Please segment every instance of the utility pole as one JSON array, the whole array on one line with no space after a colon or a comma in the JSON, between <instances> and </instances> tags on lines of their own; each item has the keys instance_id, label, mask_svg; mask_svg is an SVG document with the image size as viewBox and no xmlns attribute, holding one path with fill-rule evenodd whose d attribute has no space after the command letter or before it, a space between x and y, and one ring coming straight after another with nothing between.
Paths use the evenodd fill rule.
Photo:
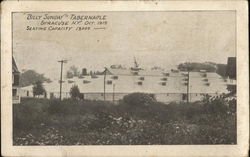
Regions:
<instances>
[{"instance_id":1,"label":"utility pole","mask_svg":"<svg viewBox=\"0 0 250 157\"><path fill-rule=\"evenodd\" d=\"M115 100L115 84L113 84L113 104Z\"/></svg>"},{"instance_id":2,"label":"utility pole","mask_svg":"<svg viewBox=\"0 0 250 157\"><path fill-rule=\"evenodd\" d=\"M189 102L189 71L188 69L188 73L187 78L188 76L187 81L187 102Z\"/></svg>"},{"instance_id":3,"label":"utility pole","mask_svg":"<svg viewBox=\"0 0 250 157\"><path fill-rule=\"evenodd\" d=\"M66 61L68 60L59 60L61 61L57 61L61 63L61 68L60 81L60 102L62 99L62 78L63 68L63 64L68 62Z\"/></svg>"},{"instance_id":4,"label":"utility pole","mask_svg":"<svg viewBox=\"0 0 250 157\"><path fill-rule=\"evenodd\" d=\"M103 94L104 98L104 102L106 100L105 96L106 90L106 74L107 68L105 66L104 77L104 92Z\"/></svg>"},{"instance_id":5,"label":"utility pole","mask_svg":"<svg viewBox=\"0 0 250 157\"><path fill-rule=\"evenodd\" d=\"M187 68L188 73L187 78L188 76L187 85L187 102L189 102L189 91L190 77L190 70L191 72L193 68L192 68L190 64Z\"/></svg>"}]
</instances>

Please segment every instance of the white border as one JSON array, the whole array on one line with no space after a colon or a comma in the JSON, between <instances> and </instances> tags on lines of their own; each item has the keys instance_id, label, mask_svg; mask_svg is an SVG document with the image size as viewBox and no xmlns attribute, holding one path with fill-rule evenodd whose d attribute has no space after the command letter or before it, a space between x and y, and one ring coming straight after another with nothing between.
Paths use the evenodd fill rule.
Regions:
<instances>
[{"instance_id":1,"label":"white border","mask_svg":"<svg viewBox=\"0 0 250 157\"><path fill-rule=\"evenodd\" d=\"M5 156L246 156L248 148L249 130L249 96L248 92L249 82L248 76L249 72L248 65L248 36L247 1L151 1L147 2L143 1L93 1L89 2L85 1L21 1L3 1L1 8L2 12L1 19L1 96L1 124L2 130L1 137L2 155ZM237 96L238 94L237 103L237 145L183 145L149 146L12 146L12 107L11 84L12 74L11 68L12 64L11 47L11 12L28 11L26 12L37 11L150 11L195 10L237 10Z\"/></svg>"}]
</instances>

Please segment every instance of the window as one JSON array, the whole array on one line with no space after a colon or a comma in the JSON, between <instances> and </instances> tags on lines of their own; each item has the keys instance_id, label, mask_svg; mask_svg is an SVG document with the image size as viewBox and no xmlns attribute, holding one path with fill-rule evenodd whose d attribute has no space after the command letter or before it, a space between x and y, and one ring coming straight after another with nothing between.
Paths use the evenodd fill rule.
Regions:
<instances>
[{"instance_id":1,"label":"window","mask_svg":"<svg viewBox=\"0 0 250 157\"><path fill-rule=\"evenodd\" d=\"M166 82L162 82L162 84L161 82L162 86L166 86Z\"/></svg>"},{"instance_id":2,"label":"window","mask_svg":"<svg viewBox=\"0 0 250 157\"><path fill-rule=\"evenodd\" d=\"M19 84L19 75L15 74L14 75L14 84L12 84L18 86Z\"/></svg>"},{"instance_id":3,"label":"window","mask_svg":"<svg viewBox=\"0 0 250 157\"><path fill-rule=\"evenodd\" d=\"M112 80L108 80L107 83L108 85L112 84Z\"/></svg>"},{"instance_id":4,"label":"window","mask_svg":"<svg viewBox=\"0 0 250 157\"><path fill-rule=\"evenodd\" d=\"M142 85L142 82L137 82L138 85Z\"/></svg>"},{"instance_id":5,"label":"window","mask_svg":"<svg viewBox=\"0 0 250 157\"><path fill-rule=\"evenodd\" d=\"M12 89L12 93L14 97L15 96L17 95L17 89Z\"/></svg>"}]
</instances>

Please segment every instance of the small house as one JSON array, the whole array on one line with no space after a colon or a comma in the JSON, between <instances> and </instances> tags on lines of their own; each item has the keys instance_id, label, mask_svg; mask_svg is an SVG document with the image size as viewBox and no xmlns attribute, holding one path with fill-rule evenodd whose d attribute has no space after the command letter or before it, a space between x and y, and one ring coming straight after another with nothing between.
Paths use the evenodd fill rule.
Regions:
<instances>
[{"instance_id":1,"label":"small house","mask_svg":"<svg viewBox=\"0 0 250 157\"><path fill-rule=\"evenodd\" d=\"M19 93L20 83L19 85L20 81L20 73L17 67L14 57L12 57L12 100L13 104L17 104L20 103L20 97Z\"/></svg>"}]
</instances>

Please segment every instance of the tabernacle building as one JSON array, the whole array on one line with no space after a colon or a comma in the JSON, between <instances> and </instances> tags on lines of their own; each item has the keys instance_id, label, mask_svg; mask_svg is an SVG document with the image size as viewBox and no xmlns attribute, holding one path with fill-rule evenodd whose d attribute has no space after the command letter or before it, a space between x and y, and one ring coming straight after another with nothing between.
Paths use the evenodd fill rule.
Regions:
<instances>
[{"instance_id":1,"label":"tabernacle building","mask_svg":"<svg viewBox=\"0 0 250 157\"><path fill-rule=\"evenodd\" d=\"M146 93L150 93L155 95L155 97L158 101L166 103L171 102L189 101L190 102L198 101L202 99L204 94L208 94L212 96L216 96L220 95L224 93L228 93L227 87L229 83L232 84L230 80L222 78L221 76L214 72L208 72L204 70L197 72L187 72L176 70L147 70L141 69L136 63L135 66L129 69L120 69L106 68L102 75L86 75L82 77L75 77L64 81L62 86L62 98L69 98L70 96L69 92L71 87L76 84L83 96L83 99L94 100L119 101L126 95L136 92ZM47 92L46 95L49 98L59 98L59 81L54 81L50 83L44 83L44 86ZM22 87L22 96L27 96L27 92L32 94L32 86Z\"/></svg>"}]
</instances>

